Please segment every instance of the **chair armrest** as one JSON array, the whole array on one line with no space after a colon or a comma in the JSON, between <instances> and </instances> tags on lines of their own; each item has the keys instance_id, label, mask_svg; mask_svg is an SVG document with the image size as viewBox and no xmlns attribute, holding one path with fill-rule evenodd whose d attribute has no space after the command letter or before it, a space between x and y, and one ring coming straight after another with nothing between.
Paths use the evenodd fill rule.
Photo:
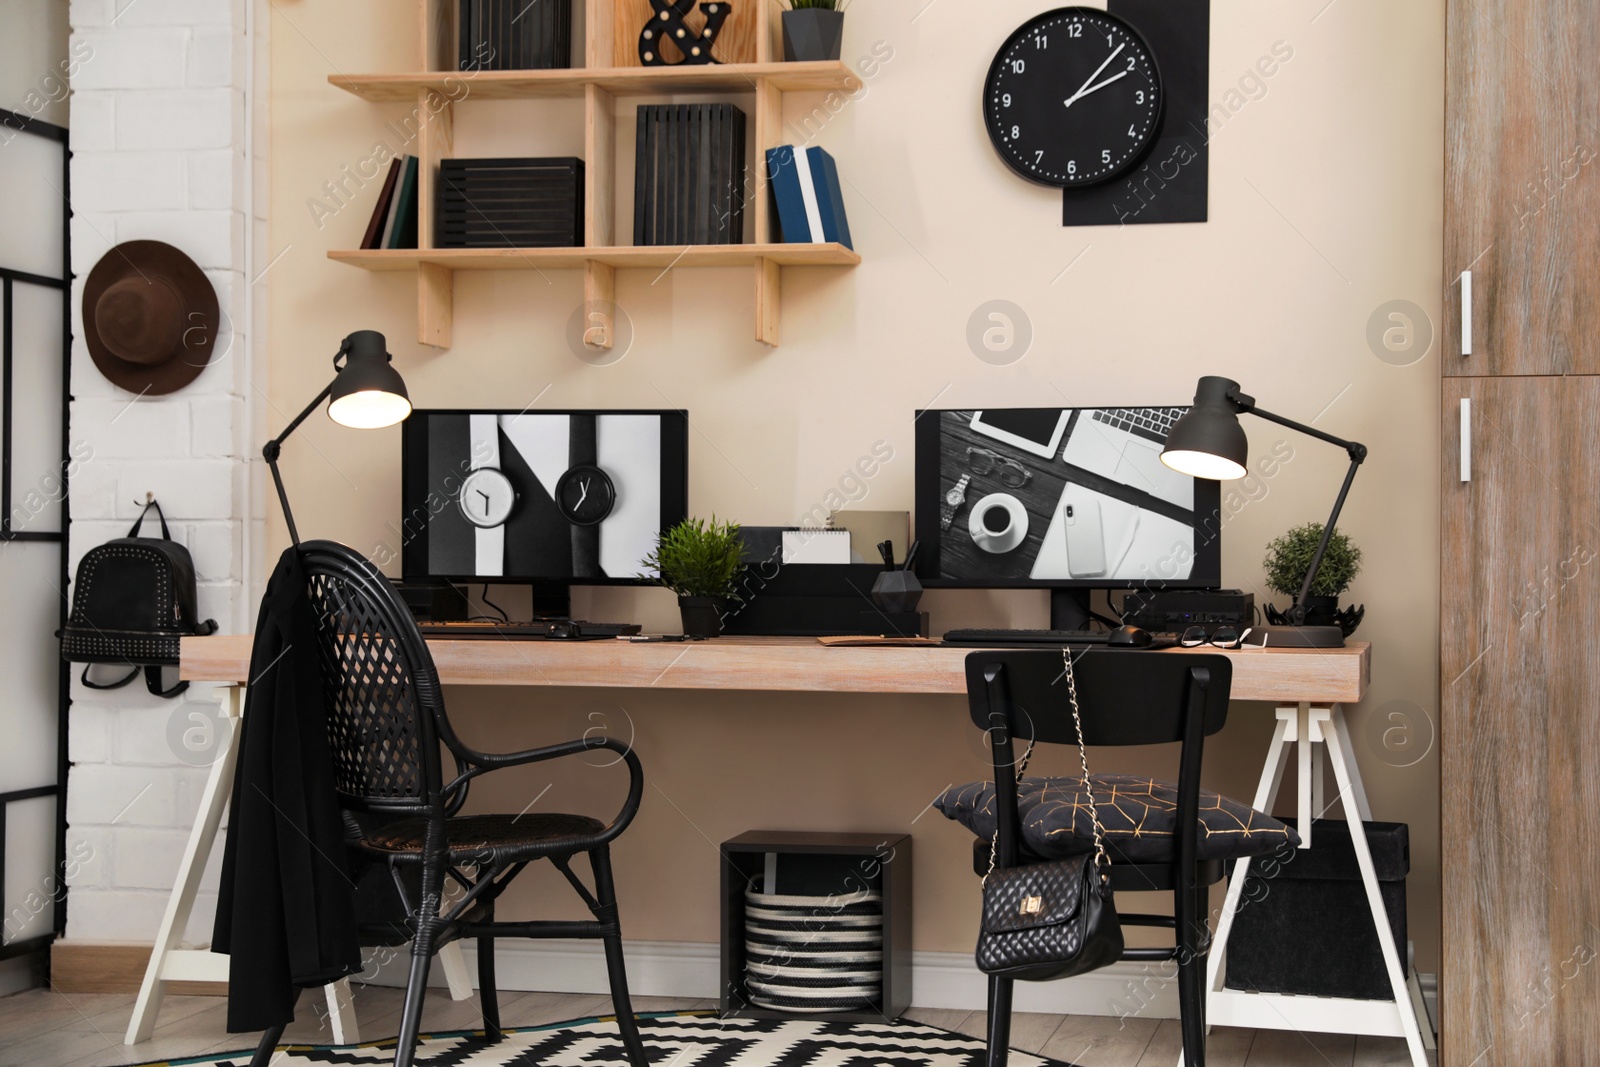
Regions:
<instances>
[{"instance_id":1,"label":"chair armrest","mask_svg":"<svg viewBox=\"0 0 1600 1067\"><path fill-rule=\"evenodd\" d=\"M452 802L458 789L462 800L470 780L487 772L582 754L596 749L607 749L619 754L628 767L630 779L629 792L618 814L598 837L596 844L606 844L620 834L632 820L642 799L643 783L642 765L631 747L613 739L596 734L578 740L515 753L495 754L471 751L464 754L467 767L441 791L448 804Z\"/></svg>"}]
</instances>

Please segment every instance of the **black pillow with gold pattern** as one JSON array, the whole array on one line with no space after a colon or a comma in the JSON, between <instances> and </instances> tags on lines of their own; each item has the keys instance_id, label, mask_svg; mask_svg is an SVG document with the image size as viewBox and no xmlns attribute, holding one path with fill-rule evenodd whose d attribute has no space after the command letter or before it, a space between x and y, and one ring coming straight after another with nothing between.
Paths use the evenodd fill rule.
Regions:
<instances>
[{"instance_id":1,"label":"black pillow with gold pattern","mask_svg":"<svg viewBox=\"0 0 1600 1067\"><path fill-rule=\"evenodd\" d=\"M1170 861L1174 857L1177 793L1175 784L1133 775L1093 774L1094 794L1112 862L1155 863ZM1022 778L1018 790L1018 808L1025 848L1044 859L1060 858L1091 851L1093 839L1090 811L1082 777ZM1297 847L1300 838L1293 828L1244 804L1202 788L1199 795L1198 860L1232 859L1267 854L1282 846ZM993 782L975 782L949 788L934 804L948 818L957 821L982 838L991 839L997 825L994 810L995 789Z\"/></svg>"}]
</instances>

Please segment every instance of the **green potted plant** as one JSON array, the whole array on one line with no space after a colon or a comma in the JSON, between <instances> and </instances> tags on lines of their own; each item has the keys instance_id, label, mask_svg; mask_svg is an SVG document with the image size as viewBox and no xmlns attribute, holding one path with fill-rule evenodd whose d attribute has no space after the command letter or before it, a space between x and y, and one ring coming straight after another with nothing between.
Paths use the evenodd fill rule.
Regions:
<instances>
[{"instance_id":1,"label":"green potted plant","mask_svg":"<svg viewBox=\"0 0 1600 1067\"><path fill-rule=\"evenodd\" d=\"M841 54L844 11L850 0L783 0L785 8L782 14L784 55L786 62L838 60Z\"/></svg>"},{"instance_id":2,"label":"green potted plant","mask_svg":"<svg viewBox=\"0 0 1600 1067\"><path fill-rule=\"evenodd\" d=\"M1335 529L1330 539L1305 604L1308 625L1338 625L1349 635L1360 624L1365 607L1341 610L1338 605L1339 595L1346 591L1361 569L1362 551L1345 532ZM1299 594L1323 533L1323 524L1313 522L1288 530L1268 544L1264 564L1268 588L1292 599ZM1276 623L1283 617L1270 605L1267 610L1269 621Z\"/></svg>"},{"instance_id":3,"label":"green potted plant","mask_svg":"<svg viewBox=\"0 0 1600 1067\"><path fill-rule=\"evenodd\" d=\"M721 635L723 616L729 603L741 600L737 584L744 571L743 546L738 524L720 523L714 516L709 520L687 519L660 534L655 552L644 560L644 566L658 573L655 580L678 595L684 633L709 638Z\"/></svg>"}]
</instances>

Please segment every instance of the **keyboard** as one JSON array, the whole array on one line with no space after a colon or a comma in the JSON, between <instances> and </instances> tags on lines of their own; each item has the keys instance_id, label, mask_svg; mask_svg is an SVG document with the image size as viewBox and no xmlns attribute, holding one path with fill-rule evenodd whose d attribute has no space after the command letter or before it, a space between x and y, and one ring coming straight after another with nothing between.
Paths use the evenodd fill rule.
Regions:
<instances>
[{"instance_id":1,"label":"keyboard","mask_svg":"<svg viewBox=\"0 0 1600 1067\"><path fill-rule=\"evenodd\" d=\"M1107 645L1110 635L1110 631L1078 631L1035 629L956 629L943 634L943 644L952 646L1001 647L1084 645ZM1175 633L1160 632L1152 634L1152 648L1172 647L1179 643L1179 635Z\"/></svg>"},{"instance_id":2,"label":"keyboard","mask_svg":"<svg viewBox=\"0 0 1600 1067\"><path fill-rule=\"evenodd\" d=\"M463 639L556 640L584 640L607 639L640 634L643 628L637 624L602 623L565 619L549 619L528 622L455 621L442 622L434 621L417 623L424 638Z\"/></svg>"},{"instance_id":3,"label":"keyboard","mask_svg":"<svg viewBox=\"0 0 1600 1067\"><path fill-rule=\"evenodd\" d=\"M1188 408L1174 407L1173 408L1099 409L1093 412L1094 420L1158 443L1164 443L1173 424L1187 412Z\"/></svg>"}]
</instances>

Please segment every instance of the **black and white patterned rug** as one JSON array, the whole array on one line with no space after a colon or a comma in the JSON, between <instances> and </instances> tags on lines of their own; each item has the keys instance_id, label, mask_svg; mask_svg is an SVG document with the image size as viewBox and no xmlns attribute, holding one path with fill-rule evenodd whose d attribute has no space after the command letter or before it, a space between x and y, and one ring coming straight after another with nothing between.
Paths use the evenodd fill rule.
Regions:
<instances>
[{"instance_id":1,"label":"black and white patterned rug","mask_svg":"<svg viewBox=\"0 0 1600 1067\"><path fill-rule=\"evenodd\" d=\"M680 1067L983 1067L985 1048L983 1041L918 1023L844 1023L807 1020L721 1020L713 1013L687 1012L640 1016L640 1030L653 1065ZM501 1041L490 1043L478 1032L424 1035L414 1063L426 1067L628 1067L614 1019L601 1018L507 1032ZM380 1065L393 1063L394 1040L348 1047L286 1046L272 1061L273 1067L304 1065ZM249 1051L144 1065L148 1067L183 1064L248 1067ZM1008 1060L1013 1067L1068 1067L1072 1066L1014 1050Z\"/></svg>"}]
</instances>

